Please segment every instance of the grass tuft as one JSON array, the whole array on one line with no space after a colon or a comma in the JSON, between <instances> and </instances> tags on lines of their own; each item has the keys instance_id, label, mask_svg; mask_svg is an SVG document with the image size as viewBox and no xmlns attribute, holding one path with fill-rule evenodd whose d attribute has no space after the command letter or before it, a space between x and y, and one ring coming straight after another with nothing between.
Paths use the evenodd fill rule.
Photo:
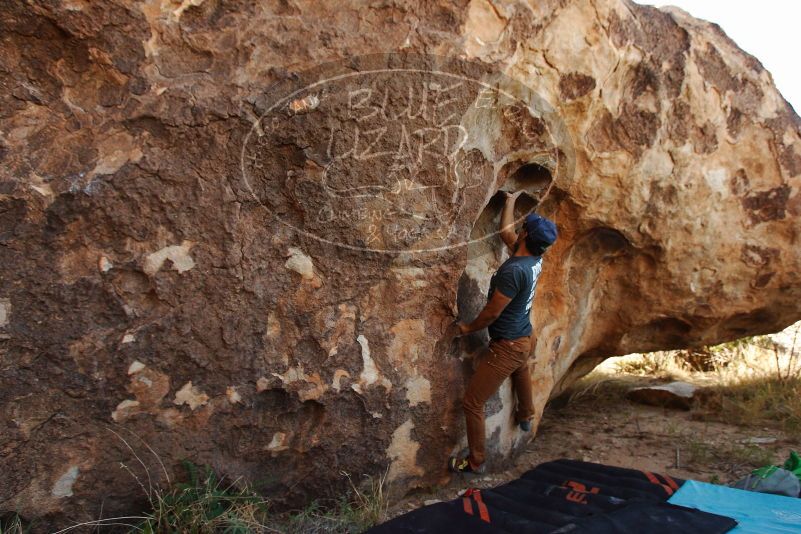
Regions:
<instances>
[{"instance_id":1,"label":"grass tuft","mask_svg":"<svg viewBox=\"0 0 801 534\"><path fill-rule=\"evenodd\" d=\"M710 386L705 388L693 413L694 417L703 420L715 420L742 425L779 427L786 431L796 434L801 432L801 378L796 376L788 379L782 379L776 376L764 375L741 380L737 383Z\"/></svg>"},{"instance_id":2,"label":"grass tuft","mask_svg":"<svg viewBox=\"0 0 801 534\"><path fill-rule=\"evenodd\" d=\"M338 499L313 501L310 505L299 511L270 514L270 503L237 481L226 485L209 467L199 467L185 460L188 482L174 483L169 490L154 489L150 499L152 510L144 514L145 519L133 527L131 532L157 534L178 532L193 534L241 534L275 532L290 534L339 533L360 533L377 524L386 517L388 502L386 491L387 472L377 477L367 477L358 487L347 473L342 473L348 480L350 490Z\"/></svg>"},{"instance_id":3,"label":"grass tuft","mask_svg":"<svg viewBox=\"0 0 801 534\"><path fill-rule=\"evenodd\" d=\"M306 534L341 533L345 534L360 533L381 522L387 516L388 502L386 487L388 471L377 477L367 476L359 488L348 473L342 473L348 480L351 492L335 500L324 501L318 500L314 501L305 509L281 516L272 525L276 530L289 534Z\"/></svg>"},{"instance_id":4,"label":"grass tuft","mask_svg":"<svg viewBox=\"0 0 801 534\"><path fill-rule=\"evenodd\" d=\"M268 502L257 495L246 486L239 486L237 481L226 485L209 467L199 467L187 461L183 462L189 476L189 481L185 483L176 483L167 491L155 490L151 499L152 511L145 514L146 519L136 526L133 531L148 534L175 532L198 534L222 533L227 534L241 534L266 531L265 523L267 519Z\"/></svg>"},{"instance_id":5,"label":"grass tuft","mask_svg":"<svg viewBox=\"0 0 801 534\"><path fill-rule=\"evenodd\" d=\"M745 444L717 439L711 435L694 433L676 428L668 428L667 432L679 451L682 467L703 466L713 467L728 478L735 479L742 474L763 466L776 463L778 459L776 450L752 444ZM720 481L719 477L715 478Z\"/></svg>"},{"instance_id":6,"label":"grass tuft","mask_svg":"<svg viewBox=\"0 0 801 534\"><path fill-rule=\"evenodd\" d=\"M15 513L8 513L0 516L0 534L26 534L31 531L32 525L25 525L21 517Z\"/></svg>"}]
</instances>

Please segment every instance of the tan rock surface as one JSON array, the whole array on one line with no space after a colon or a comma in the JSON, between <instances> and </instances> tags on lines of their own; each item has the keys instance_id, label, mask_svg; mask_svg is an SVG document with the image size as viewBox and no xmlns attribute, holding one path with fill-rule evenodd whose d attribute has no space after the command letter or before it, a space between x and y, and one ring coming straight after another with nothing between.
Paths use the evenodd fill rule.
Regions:
<instances>
[{"instance_id":1,"label":"tan rock surface","mask_svg":"<svg viewBox=\"0 0 801 534\"><path fill-rule=\"evenodd\" d=\"M798 120L758 61L739 50L718 28L673 9L662 11L621 0L421 2L242 2L149 0L144 2L3 2L0 12L0 415L0 507L30 517L49 514L53 525L130 511L146 500L122 462L143 478L134 449L158 484L186 458L249 481L266 494L293 499L329 492L346 483L338 472L379 473L389 467L395 492L444 480L443 459L464 443L460 396L479 338L454 342L441 334L456 312L468 317L480 307L490 274L503 258L496 228L498 188L524 188L530 193L526 206L556 220L562 234L547 257L532 316L539 334L531 369L540 412L550 395L609 355L710 343L780 329L800 318L801 141ZM488 405L488 433L497 463L518 449L525 438L511 426L512 398L506 385Z\"/></svg>"},{"instance_id":2,"label":"tan rock surface","mask_svg":"<svg viewBox=\"0 0 801 534\"><path fill-rule=\"evenodd\" d=\"M676 381L664 384L651 385L632 388L627 393L627 398L636 402L657 406L662 406L687 410L691 409L694 397L698 389L695 385L685 382Z\"/></svg>"}]
</instances>

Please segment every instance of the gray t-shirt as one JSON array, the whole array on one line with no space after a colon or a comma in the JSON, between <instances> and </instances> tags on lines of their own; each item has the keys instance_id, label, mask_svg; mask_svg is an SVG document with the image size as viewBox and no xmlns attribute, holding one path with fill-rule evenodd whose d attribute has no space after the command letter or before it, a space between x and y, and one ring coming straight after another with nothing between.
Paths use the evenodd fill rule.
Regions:
<instances>
[{"instance_id":1,"label":"gray t-shirt","mask_svg":"<svg viewBox=\"0 0 801 534\"><path fill-rule=\"evenodd\" d=\"M538 279L542 269L542 256L513 256L504 262L491 278L488 299L492 297L495 290L512 299L496 320L488 328L489 334L492 339L514 339L530 335L532 331L530 320L530 313Z\"/></svg>"}]
</instances>

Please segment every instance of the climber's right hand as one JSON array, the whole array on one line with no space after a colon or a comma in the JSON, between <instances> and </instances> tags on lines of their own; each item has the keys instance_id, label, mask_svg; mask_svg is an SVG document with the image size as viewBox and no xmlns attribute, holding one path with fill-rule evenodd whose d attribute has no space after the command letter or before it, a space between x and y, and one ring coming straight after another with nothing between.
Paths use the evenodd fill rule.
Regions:
<instances>
[{"instance_id":1,"label":"climber's right hand","mask_svg":"<svg viewBox=\"0 0 801 534\"><path fill-rule=\"evenodd\" d=\"M443 333L443 337L451 339L464 335L460 321L457 319L448 325Z\"/></svg>"}]
</instances>

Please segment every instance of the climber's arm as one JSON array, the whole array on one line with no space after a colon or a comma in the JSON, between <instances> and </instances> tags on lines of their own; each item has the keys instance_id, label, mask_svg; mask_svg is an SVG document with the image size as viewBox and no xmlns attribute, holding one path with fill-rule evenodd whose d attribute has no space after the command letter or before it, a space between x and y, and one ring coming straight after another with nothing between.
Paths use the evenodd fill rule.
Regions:
<instances>
[{"instance_id":1,"label":"climber's arm","mask_svg":"<svg viewBox=\"0 0 801 534\"><path fill-rule=\"evenodd\" d=\"M521 191L513 193L506 192L505 203L501 214L500 231L500 235L502 239L511 252L517 239L517 236L514 230L514 208L516 199L521 193Z\"/></svg>"},{"instance_id":2,"label":"climber's arm","mask_svg":"<svg viewBox=\"0 0 801 534\"><path fill-rule=\"evenodd\" d=\"M486 305L475 320L467 324L459 323L459 329L461 334L465 334L477 331L487 327L495 321L509 303L512 300L496 289Z\"/></svg>"}]
</instances>

